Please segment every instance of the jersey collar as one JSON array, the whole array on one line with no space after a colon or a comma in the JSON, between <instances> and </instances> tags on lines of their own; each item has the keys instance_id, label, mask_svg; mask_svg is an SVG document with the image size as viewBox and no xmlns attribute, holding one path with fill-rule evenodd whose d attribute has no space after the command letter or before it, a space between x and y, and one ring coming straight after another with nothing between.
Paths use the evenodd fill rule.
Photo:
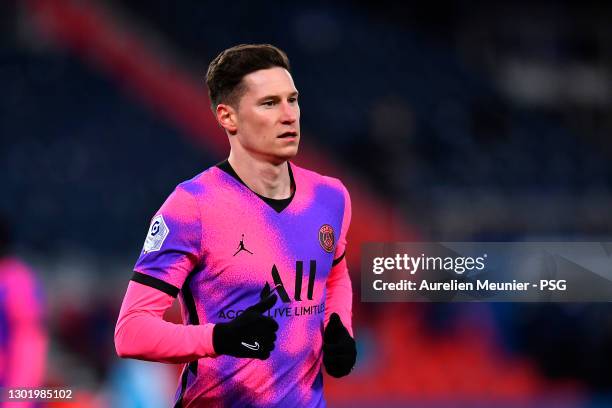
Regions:
<instances>
[{"instance_id":1,"label":"jersey collar","mask_svg":"<svg viewBox=\"0 0 612 408\"><path fill-rule=\"evenodd\" d=\"M278 213L282 212L286 208L287 208L293 199L295 195L296 190L296 186L290 162L287 162L290 179L292 193L289 198L283 199L274 199L263 196L257 193L250 189L238 175L230 164L228 160L226 159L215 166L227 173L251 191L267 204L271 207Z\"/></svg>"}]
</instances>

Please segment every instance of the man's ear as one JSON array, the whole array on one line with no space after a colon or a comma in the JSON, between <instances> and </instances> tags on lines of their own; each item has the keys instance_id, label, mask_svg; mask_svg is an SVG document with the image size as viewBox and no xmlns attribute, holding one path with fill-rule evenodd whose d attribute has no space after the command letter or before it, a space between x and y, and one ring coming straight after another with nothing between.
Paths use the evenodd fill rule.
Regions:
<instances>
[{"instance_id":1,"label":"man's ear","mask_svg":"<svg viewBox=\"0 0 612 408\"><path fill-rule=\"evenodd\" d=\"M237 130L237 117L235 109L231 106L227 104L219 104L216 109L216 113L217 119L220 125L231 135L236 134Z\"/></svg>"}]
</instances>

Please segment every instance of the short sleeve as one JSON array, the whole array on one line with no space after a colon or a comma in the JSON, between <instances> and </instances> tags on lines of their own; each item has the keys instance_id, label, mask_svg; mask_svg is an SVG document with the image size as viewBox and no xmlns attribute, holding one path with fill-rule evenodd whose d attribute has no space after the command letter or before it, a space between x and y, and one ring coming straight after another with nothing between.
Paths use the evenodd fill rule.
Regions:
<instances>
[{"instance_id":1,"label":"short sleeve","mask_svg":"<svg viewBox=\"0 0 612 408\"><path fill-rule=\"evenodd\" d=\"M349 227L351 220L351 203L349 194L345 186L341 184L343 194L344 202L344 208L341 228L340 233L334 256L334 264L338 263L344 258L347 242L347 235Z\"/></svg>"},{"instance_id":2,"label":"short sleeve","mask_svg":"<svg viewBox=\"0 0 612 408\"><path fill-rule=\"evenodd\" d=\"M201 255L201 221L200 212L194 197L179 185L167 199L152 219L145 240L141 253L134 268L135 273L132 280L160 290L172 296L176 297L186 278L199 262Z\"/></svg>"}]
</instances>

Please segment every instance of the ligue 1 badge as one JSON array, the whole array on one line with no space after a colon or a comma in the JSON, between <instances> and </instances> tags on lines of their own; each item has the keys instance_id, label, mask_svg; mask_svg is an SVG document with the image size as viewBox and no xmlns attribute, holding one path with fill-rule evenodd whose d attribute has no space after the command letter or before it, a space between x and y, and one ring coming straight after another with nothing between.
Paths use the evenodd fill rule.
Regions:
<instances>
[{"instance_id":1,"label":"ligue 1 badge","mask_svg":"<svg viewBox=\"0 0 612 408\"><path fill-rule=\"evenodd\" d=\"M169 233L169 229L164 220L163 216L161 214L156 216L152 219L151 223L143 248L143 252L146 253L152 252L160 250L162 245Z\"/></svg>"},{"instance_id":2,"label":"ligue 1 badge","mask_svg":"<svg viewBox=\"0 0 612 408\"><path fill-rule=\"evenodd\" d=\"M334 239L334 232L332 227L327 224L323 224L320 228L318 236L319 236L319 241L322 248L327 252L332 252L334 245L335 240Z\"/></svg>"}]
</instances>

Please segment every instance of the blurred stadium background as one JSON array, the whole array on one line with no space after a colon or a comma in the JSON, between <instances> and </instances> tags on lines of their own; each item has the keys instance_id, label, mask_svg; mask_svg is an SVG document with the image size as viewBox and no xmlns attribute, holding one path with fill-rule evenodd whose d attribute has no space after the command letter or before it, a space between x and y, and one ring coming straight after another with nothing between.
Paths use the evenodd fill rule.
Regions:
<instances>
[{"instance_id":1,"label":"blurred stadium background","mask_svg":"<svg viewBox=\"0 0 612 408\"><path fill-rule=\"evenodd\" d=\"M175 388L178 367L119 360L113 350L113 330L119 307L151 217L176 184L225 158L228 144L210 114L203 78L208 62L224 48L243 42L270 42L287 51L301 97L303 139L297 163L344 179L355 203L349 257L355 291L360 291L359 256L361 242L382 240L475 241L556 240L609 240L612 232L612 5L598 2L489 2L417 3L388 1L293 2L118 0L10 0L0 3L0 185L0 211L8 215L16 229L17 254L36 269L45 292L45 308L50 340L46 385L70 387L81 393L83 406L156 406L151 397L167 407ZM329 406L500 407L612 407L612 308L607 304L363 304L357 293L354 311L360 357L353 375L341 380L325 379Z\"/></svg>"}]
</instances>

